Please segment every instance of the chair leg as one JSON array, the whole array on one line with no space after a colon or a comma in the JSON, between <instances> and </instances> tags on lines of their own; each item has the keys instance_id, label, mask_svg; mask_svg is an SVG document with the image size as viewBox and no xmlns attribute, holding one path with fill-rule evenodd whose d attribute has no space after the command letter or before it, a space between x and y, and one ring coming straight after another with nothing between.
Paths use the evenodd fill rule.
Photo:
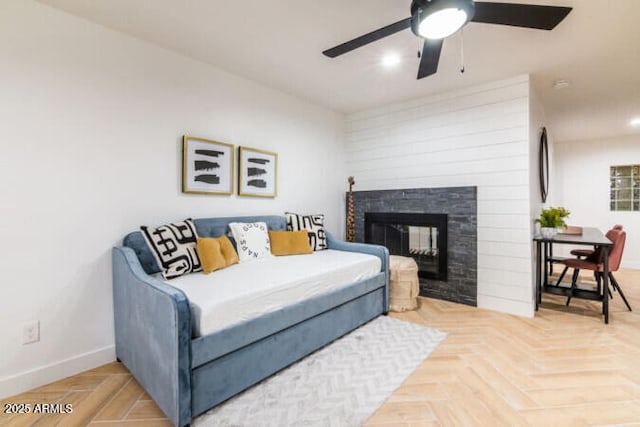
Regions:
<instances>
[{"instance_id":1,"label":"chair leg","mask_svg":"<svg viewBox=\"0 0 640 427\"><path fill-rule=\"evenodd\" d=\"M598 283L598 289L600 290L602 285L604 276L602 272L601 272L596 273L600 276L597 277ZM609 297L610 300L613 299L613 295L611 290L611 286L613 286L611 282L609 282L610 286L607 290ZM602 296L602 292L599 291L599 292Z\"/></svg>"},{"instance_id":2,"label":"chair leg","mask_svg":"<svg viewBox=\"0 0 640 427\"><path fill-rule=\"evenodd\" d=\"M573 273L571 287L569 291L569 295L566 302L566 306L569 306L573 293L573 289L577 287L577 281L579 273L579 269L575 268Z\"/></svg>"},{"instance_id":3,"label":"chair leg","mask_svg":"<svg viewBox=\"0 0 640 427\"><path fill-rule=\"evenodd\" d=\"M624 294L617 281L611 272L609 272L609 278L611 283L613 287L620 295L623 300L629 311L633 311L632 310Z\"/></svg>"},{"instance_id":4,"label":"chair leg","mask_svg":"<svg viewBox=\"0 0 640 427\"><path fill-rule=\"evenodd\" d=\"M555 285L555 286L559 286L563 279L569 267L567 266L565 266L565 267L561 273L558 280L557 281Z\"/></svg>"}]
</instances>

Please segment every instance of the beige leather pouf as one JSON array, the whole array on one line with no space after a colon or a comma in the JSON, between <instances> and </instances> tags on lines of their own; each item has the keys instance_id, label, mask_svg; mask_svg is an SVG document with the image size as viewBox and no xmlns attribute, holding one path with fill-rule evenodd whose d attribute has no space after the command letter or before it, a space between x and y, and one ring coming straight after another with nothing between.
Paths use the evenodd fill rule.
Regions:
<instances>
[{"instance_id":1,"label":"beige leather pouf","mask_svg":"<svg viewBox=\"0 0 640 427\"><path fill-rule=\"evenodd\" d=\"M414 258L390 255L390 311L399 312L413 310L418 307L417 297L419 292L418 268Z\"/></svg>"}]
</instances>

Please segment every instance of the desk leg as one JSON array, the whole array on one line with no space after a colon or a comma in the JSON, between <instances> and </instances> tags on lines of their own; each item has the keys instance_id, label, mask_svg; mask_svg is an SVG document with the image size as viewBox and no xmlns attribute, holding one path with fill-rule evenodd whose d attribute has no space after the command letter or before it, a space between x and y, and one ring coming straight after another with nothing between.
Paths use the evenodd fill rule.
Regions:
<instances>
[{"instance_id":1,"label":"desk leg","mask_svg":"<svg viewBox=\"0 0 640 427\"><path fill-rule=\"evenodd\" d=\"M541 247L542 243L538 240L536 243L536 270L535 274L536 280L536 294L535 299L536 297L535 307L536 311L537 311L541 303L542 283L542 279L541 275L542 269L542 251ZM546 269L546 265L544 268Z\"/></svg>"},{"instance_id":2,"label":"desk leg","mask_svg":"<svg viewBox=\"0 0 640 427\"><path fill-rule=\"evenodd\" d=\"M544 245L544 255L543 260L544 270L544 274L543 285L547 285L549 283L550 265L551 265L550 260L551 243L545 240Z\"/></svg>"},{"instance_id":3,"label":"desk leg","mask_svg":"<svg viewBox=\"0 0 640 427\"><path fill-rule=\"evenodd\" d=\"M605 324L608 324L609 316L609 303L608 299L609 295L609 253L610 247L604 247L604 261L603 284L603 309Z\"/></svg>"}]
</instances>

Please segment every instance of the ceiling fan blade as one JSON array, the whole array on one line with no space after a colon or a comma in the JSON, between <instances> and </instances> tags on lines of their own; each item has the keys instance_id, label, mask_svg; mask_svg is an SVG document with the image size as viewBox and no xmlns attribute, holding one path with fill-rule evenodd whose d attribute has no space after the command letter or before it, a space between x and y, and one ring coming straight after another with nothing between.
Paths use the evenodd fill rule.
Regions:
<instances>
[{"instance_id":1,"label":"ceiling fan blade","mask_svg":"<svg viewBox=\"0 0 640 427\"><path fill-rule=\"evenodd\" d=\"M411 17L410 17L394 23L361 36L324 51L323 54L328 57L333 58L346 53L370 43L391 35L407 28L411 27Z\"/></svg>"},{"instance_id":2,"label":"ceiling fan blade","mask_svg":"<svg viewBox=\"0 0 640 427\"><path fill-rule=\"evenodd\" d=\"M429 39L425 39L421 56L417 78L420 79L436 73L438 68L439 60L443 43L443 39L433 40Z\"/></svg>"},{"instance_id":3,"label":"ceiling fan blade","mask_svg":"<svg viewBox=\"0 0 640 427\"><path fill-rule=\"evenodd\" d=\"M474 22L507 25L513 26L547 30L551 30L561 22L571 11L572 7L564 7L524 4L485 2L475 2L475 12L471 21Z\"/></svg>"}]
</instances>

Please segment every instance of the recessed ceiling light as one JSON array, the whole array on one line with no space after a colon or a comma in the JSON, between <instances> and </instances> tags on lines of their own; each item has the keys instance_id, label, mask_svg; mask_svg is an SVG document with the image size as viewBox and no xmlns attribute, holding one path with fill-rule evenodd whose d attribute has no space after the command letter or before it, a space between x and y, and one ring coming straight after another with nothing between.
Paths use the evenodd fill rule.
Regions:
<instances>
[{"instance_id":1,"label":"recessed ceiling light","mask_svg":"<svg viewBox=\"0 0 640 427\"><path fill-rule=\"evenodd\" d=\"M640 117L634 117L629 121L629 125L633 127L640 127Z\"/></svg>"},{"instance_id":2,"label":"recessed ceiling light","mask_svg":"<svg viewBox=\"0 0 640 427\"><path fill-rule=\"evenodd\" d=\"M397 66L400 62L400 56L394 53L390 53L385 55L382 59L382 64L387 68L391 68Z\"/></svg>"},{"instance_id":3,"label":"recessed ceiling light","mask_svg":"<svg viewBox=\"0 0 640 427\"><path fill-rule=\"evenodd\" d=\"M570 83L568 80L564 79L562 79L554 81L553 86L553 88L557 90L562 89L569 87Z\"/></svg>"}]
</instances>

